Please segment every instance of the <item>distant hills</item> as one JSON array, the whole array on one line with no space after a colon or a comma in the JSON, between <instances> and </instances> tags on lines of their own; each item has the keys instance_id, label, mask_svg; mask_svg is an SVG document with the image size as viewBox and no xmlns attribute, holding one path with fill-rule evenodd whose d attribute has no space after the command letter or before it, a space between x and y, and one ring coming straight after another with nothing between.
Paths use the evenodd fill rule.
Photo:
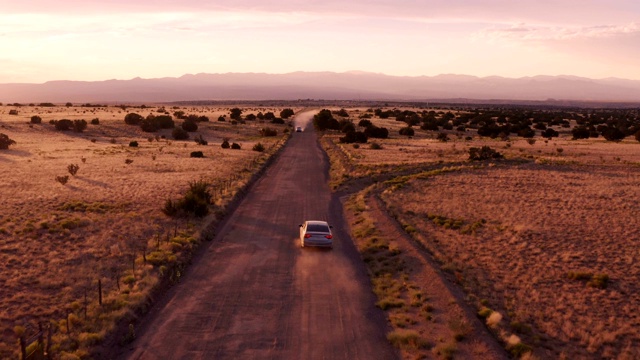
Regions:
<instances>
[{"instance_id":1,"label":"distant hills","mask_svg":"<svg viewBox=\"0 0 640 360\"><path fill-rule=\"evenodd\" d=\"M0 103L38 103L42 102L65 103L162 102L208 100L286 100L309 99L340 100L426 101L464 100L515 101L564 101L625 102L640 103L640 81L611 78L597 80L572 76L540 76L519 78L489 77L480 77L461 75L449 75L406 77L353 71L344 73L326 72L297 72L282 74L248 73L202 74L190 74L175 78L171 77L150 79L112 80L87 82L81 81L52 81L41 84L0 84Z\"/></svg>"}]
</instances>

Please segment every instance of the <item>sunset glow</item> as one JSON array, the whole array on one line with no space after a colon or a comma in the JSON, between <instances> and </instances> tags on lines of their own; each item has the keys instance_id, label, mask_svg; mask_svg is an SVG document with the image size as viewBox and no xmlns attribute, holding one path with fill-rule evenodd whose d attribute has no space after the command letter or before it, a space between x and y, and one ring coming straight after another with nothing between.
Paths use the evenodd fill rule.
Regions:
<instances>
[{"instance_id":1,"label":"sunset glow","mask_svg":"<svg viewBox=\"0 0 640 360\"><path fill-rule=\"evenodd\" d=\"M594 1L563 0L557 1L522 1L492 0L488 1L396 0L309 3L290 0L279 0L266 3L256 0L207 2L202 0L172 1L77 1L73 0L14 2L0 0L0 83L23 82L37 83L52 80L94 80L167 77L192 73L328 71L341 72L355 70L406 76L449 74L516 77L540 75L572 75L596 78L615 77L640 80L640 67L637 60L640 54L640 3L632 0Z\"/></svg>"}]
</instances>

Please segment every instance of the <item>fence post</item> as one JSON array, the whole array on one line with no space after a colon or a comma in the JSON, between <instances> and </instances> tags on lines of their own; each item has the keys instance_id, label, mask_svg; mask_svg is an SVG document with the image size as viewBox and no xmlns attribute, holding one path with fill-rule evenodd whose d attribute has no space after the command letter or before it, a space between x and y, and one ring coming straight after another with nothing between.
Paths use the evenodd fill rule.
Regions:
<instances>
[{"instance_id":1,"label":"fence post","mask_svg":"<svg viewBox=\"0 0 640 360\"><path fill-rule=\"evenodd\" d=\"M41 321L38 325L39 329L38 342L38 346L36 351L40 354L37 355L41 355L38 357L40 358L44 357L45 346L44 342L43 331L43 327Z\"/></svg>"},{"instance_id":2,"label":"fence post","mask_svg":"<svg viewBox=\"0 0 640 360\"><path fill-rule=\"evenodd\" d=\"M26 351L26 344L25 340L24 335L21 335L19 338L20 347L21 351L21 358L22 360L26 360L27 356Z\"/></svg>"},{"instance_id":3,"label":"fence post","mask_svg":"<svg viewBox=\"0 0 640 360\"><path fill-rule=\"evenodd\" d=\"M102 306L102 287L101 280L99 277L98 281L99 305Z\"/></svg>"},{"instance_id":4,"label":"fence post","mask_svg":"<svg viewBox=\"0 0 640 360\"><path fill-rule=\"evenodd\" d=\"M52 327L50 322L47 328L47 341L45 351L45 358L49 360L53 359L52 358L50 349L51 347L52 332L51 327Z\"/></svg>"}]
</instances>

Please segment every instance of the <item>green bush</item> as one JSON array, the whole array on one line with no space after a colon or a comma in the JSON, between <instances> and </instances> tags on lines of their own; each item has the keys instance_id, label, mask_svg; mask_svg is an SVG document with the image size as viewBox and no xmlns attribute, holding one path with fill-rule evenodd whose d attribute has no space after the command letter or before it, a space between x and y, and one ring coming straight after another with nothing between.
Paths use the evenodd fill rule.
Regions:
<instances>
[{"instance_id":1,"label":"green bush","mask_svg":"<svg viewBox=\"0 0 640 360\"><path fill-rule=\"evenodd\" d=\"M204 155L202 151L193 151L195 152L191 152L190 155L191 158L204 158Z\"/></svg>"},{"instance_id":2,"label":"green bush","mask_svg":"<svg viewBox=\"0 0 640 360\"><path fill-rule=\"evenodd\" d=\"M132 141L129 143L129 147L138 147L139 145L137 141Z\"/></svg>"},{"instance_id":3,"label":"green bush","mask_svg":"<svg viewBox=\"0 0 640 360\"><path fill-rule=\"evenodd\" d=\"M222 148L225 149L229 149L231 146L228 139L224 139L221 145Z\"/></svg>"},{"instance_id":4,"label":"green bush","mask_svg":"<svg viewBox=\"0 0 640 360\"><path fill-rule=\"evenodd\" d=\"M42 120L43 119L39 116L35 115L31 117L30 122L33 124L41 124Z\"/></svg>"},{"instance_id":5,"label":"green bush","mask_svg":"<svg viewBox=\"0 0 640 360\"><path fill-rule=\"evenodd\" d=\"M231 149L235 149L237 150L241 149L241 145L239 144L234 142L233 144L232 142Z\"/></svg>"}]
</instances>

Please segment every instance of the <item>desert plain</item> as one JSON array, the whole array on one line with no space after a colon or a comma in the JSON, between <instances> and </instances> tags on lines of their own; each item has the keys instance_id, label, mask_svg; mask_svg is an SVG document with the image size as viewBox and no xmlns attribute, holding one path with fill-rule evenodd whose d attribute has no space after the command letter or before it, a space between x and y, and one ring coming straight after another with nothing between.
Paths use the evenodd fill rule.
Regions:
<instances>
[{"instance_id":1,"label":"desert plain","mask_svg":"<svg viewBox=\"0 0 640 360\"><path fill-rule=\"evenodd\" d=\"M388 338L406 358L480 358L492 350L486 339L495 342L508 356L527 358L595 359L600 358L634 359L640 357L638 284L640 244L637 193L640 186L640 143L632 136L613 142L600 137L573 139L574 119L566 127L554 125L559 135L548 138L504 134L494 137L478 135L478 126L450 129L414 128L412 136L399 134L408 124L393 117L380 117L373 107L353 107L341 112L334 108L335 117L359 130L362 118L388 131L388 136L358 144L342 142L343 133L336 130L317 132L331 160L331 187L343 196L352 236L370 270L373 291L379 296L378 307L386 311L391 329ZM0 357L18 357L18 335L34 333L39 322L53 329L53 350L70 358L84 358L115 329L117 321L147 306L148 293L164 279L179 280L183 255L202 242L205 225L224 215L225 206L249 179L285 141L292 127L263 120L230 121L231 106L162 105L145 107L19 106L4 105L0 113L0 131L17 143L0 152L3 209L0 215ZM125 114L173 114L177 112L208 117L187 140L174 140L169 129L150 133L124 123ZM162 211L167 199L180 199L196 181L205 181L213 187L209 215L202 219L167 217ZM431 112L429 119L456 118L474 111L442 107L406 109L412 112ZM89 123L83 132L56 131L50 120L85 120ZM487 146L503 156L472 162L469 151ZM279 113L281 108L244 107L242 113ZM267 126L278 131L277 136L263 137L259 131ZM223 140L241 145L241 149L222 149ZM194 135L202 135L208 145L194 143ZM105 305L98 306L98 280ZM203 151L204 158L191 158L193 151ZM38 125L29 121L35 114L43 119ZM257 142L264 146L264 152L252 151ZM69 174L69 165L78 165L75 175ZM64 185L55 178L69 176Z\"/></svg>"},{"instance_id":2,"label":"desert plain","mask_svg":"<svg viewBox=\"0 0 640 360\"><path fill-rule=\"evenodd\" d=\"M100 342L113 330L117 320L147 304L150 291L158 284L158 279L168 277L177 282L184 263L203 236L203 225L221 218L227 204L285 141L291 126L263 120L247 121L229 119L230 107L162 106L62 106L3 106L0 111L0 131L17 143L0 152L2 203L0 222L0 358L19 357L18 335L30 336L37 332L39 325L52 329L52 352L58 356L87 357L91 347ZM168 217L162 211L166 201L180 199L194 182L209 183L212 201L208 218ZM197 122L197 129L185 140L174 140L171 128L145 133L140 126L126 124L124 118L128 114L171 116L178 128L183 121L174 116L176 112L210 119ZM51 120L85 120L87 124L83 131L57 131ZM283 109L244 108L245 114L278 113ZM264 128L276 130L275 136L263 137L259 131ZM191 152L202 152L203 158L191 157ZM31 123L33 115L42 118L40 123ZM264 147L262 151L252 150L258 142ZM204 139L208 145L194 142L195 137ZM77 166L75 175L70 174L69 165ZM226 139L229 149L220 146ZM240 145L240 149L231 148L234 143ZM103 305L99 306L100 288ZM14 109L18 115L8 115Z\"/></svg>"}]
</instances>

